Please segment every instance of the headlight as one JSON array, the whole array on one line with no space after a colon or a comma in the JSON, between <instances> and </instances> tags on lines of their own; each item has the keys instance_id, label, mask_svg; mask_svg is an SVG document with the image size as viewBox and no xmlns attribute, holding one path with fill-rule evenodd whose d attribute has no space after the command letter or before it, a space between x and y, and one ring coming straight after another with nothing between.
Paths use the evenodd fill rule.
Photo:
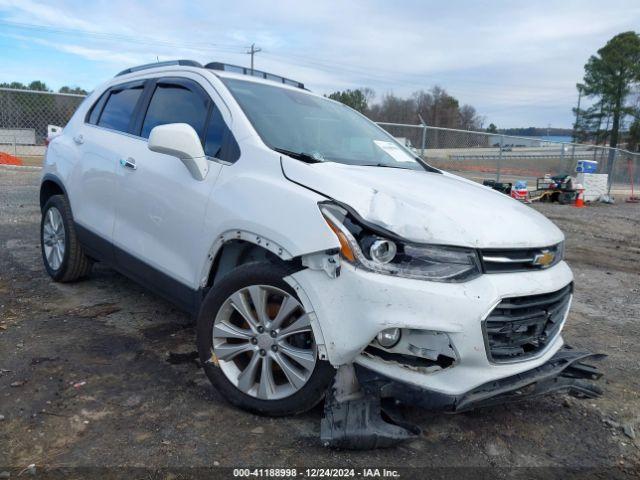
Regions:
<instances>
[{"instance_id":1,"label":"headlight","mask_svg":"<svg viewBox=\"0 0 640 480\"><path fill-rule=\"evenodd\" d=\"M331 229L336 233L340 242L342 256L349 262L374 272L411 278L443 282L458 282L467 281L481 274L480 263L475 249L413 243L378 232L358 221L344 209L334 204L321 204L320 208Z\"/></svg>"}]
</instances>

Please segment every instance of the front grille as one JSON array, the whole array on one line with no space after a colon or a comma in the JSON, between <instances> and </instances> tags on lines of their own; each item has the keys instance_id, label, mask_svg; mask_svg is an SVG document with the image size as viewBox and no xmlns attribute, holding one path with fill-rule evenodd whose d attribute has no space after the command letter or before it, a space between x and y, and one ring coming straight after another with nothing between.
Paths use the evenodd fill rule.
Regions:
<instances>
[{"instance_id":1,"label":"front grille","mask_svg":"<svg viewBox=\"0 0 640 480\"><path fill-rule=\"evenodd\" d=\"M510 298L503 299L490 314L485 321L483 327L488 357L495 362L505 362L517 360L522 360L535 355L553 341L558 334L569 304L574 284L570 284L555 292L545 294Z\"/></svg>"},{"instance_id":2,"label":"front grille","mask_svg":"<svg viewBox=\"0 0 640 480\"><path fill-rule=\"evenodd\" d=\"M543 248L513 249L484 249L480 251L483 267L485 273L501 273L543 269L551 267L561 261L563 257L563 243L552 246ZM552 258L551 263L544 263L546 258Z\"/></svg>"}]
</instances>

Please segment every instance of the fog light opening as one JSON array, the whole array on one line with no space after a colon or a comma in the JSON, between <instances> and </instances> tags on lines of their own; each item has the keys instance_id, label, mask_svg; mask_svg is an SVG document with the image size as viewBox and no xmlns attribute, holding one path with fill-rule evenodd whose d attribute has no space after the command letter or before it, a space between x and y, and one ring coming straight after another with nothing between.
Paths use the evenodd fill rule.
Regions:
<instances>
[{"instance_id":1,"label":"fog light opening","mask_svg":"<svg viewBox=\"0 0 640 480\"><path fill-rule=\"evenodd\" d=\"M380 331L376 337L378 344L383 347L388 349L394 347L400 341L401 335L401 330L398 328L391 328Z\"/></svg>"}]
</instances>

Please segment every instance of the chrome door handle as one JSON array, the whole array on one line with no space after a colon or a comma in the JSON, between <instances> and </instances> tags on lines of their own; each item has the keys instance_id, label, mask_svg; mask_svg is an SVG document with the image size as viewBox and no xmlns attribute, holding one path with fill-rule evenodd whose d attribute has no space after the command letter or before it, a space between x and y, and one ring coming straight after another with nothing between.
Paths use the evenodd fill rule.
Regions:
<instances>
[{"instance_id":1,"label":"chrome door handle","mask_svg":"<svg viewBox=\"0 0 640 480\"><path fill-rule=\"evenodd\" d=\"M84 143L84 138L82 134L79 134L74 137L73 136L73 141L77 144L79 145Z\"/></svg>"},{"instance_id":2,"label":"chrome door handle","mask_svg":"<svg viewBox=\"0 0 640 480\"><path fill-rule=\"evenodd\" d=\"M137 168L135 160L130 157L125 159L125 158L120 159L120 165L125 168L130 168L128 169L136 170Z\"/></svg>"}]
</instances>

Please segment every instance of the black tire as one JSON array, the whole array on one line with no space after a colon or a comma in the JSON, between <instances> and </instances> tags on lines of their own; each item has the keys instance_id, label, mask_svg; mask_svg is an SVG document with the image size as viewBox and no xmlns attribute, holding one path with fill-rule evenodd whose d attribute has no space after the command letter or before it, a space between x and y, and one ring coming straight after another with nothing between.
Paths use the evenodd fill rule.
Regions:
<instances>
[{"instance_id":1,"label":"black tire","mask_svg":"<svg viewBox=\"0 0 640 480\"><path fill-rule=\"evenodd\" d=\"M92 262L85 254L78 240L74 225L71 209L67 198L63 195L54 195L48 199L42 211L42 216L40 230L40 235L41 251L44 265L47 272L52 279L57 282L72 282L87 276L91 272ZM65 246L61 264L56 269L50 265L45 252L44 232L45 220L50 209L56 208L62 218L62 224L64 228L64 242Z\"/></svg>"},{"instance_id":2,"label":"black tire","mask_svg":"<svg viewBox=\"0 0 640 480\"><path fill-rule=\"evenodd\" d=\"M311 409L321 401L335 374L335 370L327 361L317 360L315 367L306 384L290 396L273 400L265 400L248 395L237 388L225 375L216 362L212 362L213 332L214 321L219 310L232 294L243 288L254 285L266 285L278 288L299 299L295 292L283 279L293 272L285 264L266 261L250 263L240 266L223 277L208 293L200 310L197 321L197 343L200 360L207 376L216 389L231 403L245 410L258 414L270 416L282 416L298 414Z\"/></svg>"}]
</instances>

